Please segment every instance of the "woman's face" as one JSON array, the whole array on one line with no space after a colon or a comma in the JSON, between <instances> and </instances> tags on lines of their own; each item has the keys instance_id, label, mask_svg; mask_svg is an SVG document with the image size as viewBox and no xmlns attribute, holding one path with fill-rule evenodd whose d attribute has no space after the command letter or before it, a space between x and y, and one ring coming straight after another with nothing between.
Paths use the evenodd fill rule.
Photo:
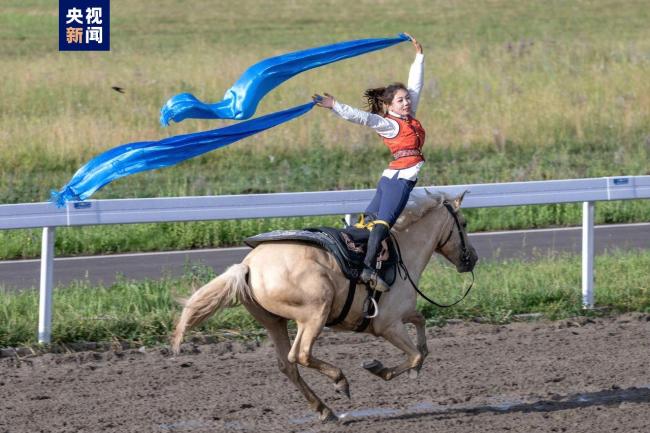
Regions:
<instances>
[{"instance_id":1,"label":"woman's face","mask_svg":"<svg viewBox=\"0 0 650 433\"><path fill-rule=\"evenodd\" d=\"M410 115L411 111L411 103L410 96L407 90L399 89L395 94L391 103L388 108L391 111L401 116L406 116Z\"/></svg>"}]
</instances>

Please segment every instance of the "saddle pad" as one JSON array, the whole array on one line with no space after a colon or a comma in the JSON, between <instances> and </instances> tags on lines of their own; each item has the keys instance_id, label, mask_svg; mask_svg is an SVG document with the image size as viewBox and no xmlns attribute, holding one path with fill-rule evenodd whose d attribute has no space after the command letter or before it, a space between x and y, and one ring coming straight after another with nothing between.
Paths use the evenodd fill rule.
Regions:
<instances>
[{"instance_id":1,"label":"saddle pad","mask_svg":"<svg viewBox=\"0 0 650 433\"><path fill-rule=\"evenodd\" d=\"M316 232L306 229L301 230L277 230L260 234L246 238L243 242L252 248L258 247L261 243L275 241L296 240L325 245L330 242L335 242L328 236L321 232Z\"/></svg>"},{"instance_id":2,"label":"saddle pad","mask_svg":"<svg viewBox=\"0 0 650 433\"><path fill-rule=\"evenodd\" d=\"M304 242L321 247L333 254L347 278L357 278L360 274L360 269L354 266L353 262L347 256L340 246L339 242L329 234L313 229L305 229L301 230L280 230L259 234L248 238L244 240L247 245L254 248L262 243L282 241L299 241Z\"/></svg>"}]
</instances>

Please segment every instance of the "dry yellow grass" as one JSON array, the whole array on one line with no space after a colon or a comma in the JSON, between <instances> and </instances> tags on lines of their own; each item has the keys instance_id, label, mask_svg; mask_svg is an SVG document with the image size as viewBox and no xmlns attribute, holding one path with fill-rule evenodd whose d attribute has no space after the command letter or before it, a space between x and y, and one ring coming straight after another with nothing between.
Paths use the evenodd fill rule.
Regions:
<instances>
[{"instance_id":1,"label":"dry yellow grass","mask_svg":"<svg viewBox=\"0 0 650 433\"><path fill-rule=\"evenodd\" d=\"M80 161L119 144L214 128L232 123L227 121L187 121L163 130L158 124L158 110L170 95L189 90L204 101L216 102L247 67L264 58L300 48L354 38L388 36L402 30L413 32L423 43L426 55L426 84L418 115L428 129L428 146L456 148L480 144L501 147L508 141L539 147L568 135L582 141L607 129L624 135L648 127L650 116L650 27L642 25L646 11L641 0L620 5L611 1L549 2L543 7L536 2L482 1L415 1L405 8L397 2L284 1L280 2L210 2L205 0L188 4L167 0L160 2L112 2L112 51L105 53L58 53L53 33L42 34L38 40L50 48L17 54L9 50L1 60L5 78L0 90L0 156L8 160L17 149L29 149L34 152L78 154ZM258 115L307 102L313 92L328 91L349 104L360 106L363 89L397 80L405 82L413 51L407 43L298 75L267 96L259 106ZM375 138L362 128L342 124L321 109L307 116L250 139L246 145L261 149L276 145L306 149L312 146L364 148ZM44 20L55 29L56 12L46 1L23 5L15 0L0 8L8 16ZM113 84L127 89L124 95L110 90Z\"/></svg>"}]
</instances>

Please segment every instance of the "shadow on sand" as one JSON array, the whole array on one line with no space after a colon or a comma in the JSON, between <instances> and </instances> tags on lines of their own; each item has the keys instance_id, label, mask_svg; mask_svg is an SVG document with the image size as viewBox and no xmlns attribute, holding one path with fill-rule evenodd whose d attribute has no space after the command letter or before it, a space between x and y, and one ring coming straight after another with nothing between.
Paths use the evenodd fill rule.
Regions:
<instances>
[{"instance_id":1,"label":"shadow on sand","mask_svg":"<svg viewBox=\"0 0 650 433\"><path fill-rule=\"evenodd\" d=\"M420 403L412 408L401 411L392 409L379 410L370 416L374 418L378 417L384 420L403 420L430 417L443 418L452 417L458 414L505 413L553 412L562 410L584 408L594 406L608 406L617 405L625 402L634 403L650 403L650 386L637 388L617 389L606 390L588 393L581 393L564 396L555 396L550 399L527 403L523 402L504 401L497 404L489 404L476 406L456 405L452 407L427 403ZM352 412L345 416L343 422L347 424L368 420L368 411L364 414Z\"/></svg>"}]
</instances>

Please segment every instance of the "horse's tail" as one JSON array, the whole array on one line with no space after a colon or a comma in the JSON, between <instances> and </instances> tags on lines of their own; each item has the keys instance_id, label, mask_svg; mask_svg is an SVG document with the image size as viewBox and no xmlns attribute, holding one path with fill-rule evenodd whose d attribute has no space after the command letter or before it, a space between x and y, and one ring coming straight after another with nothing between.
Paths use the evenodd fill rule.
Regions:
<instances>
[{"instance_id":1,"label":"horse's tail","mask_svg":"<svg viewBox=\"0 0 650 433\"><path fill-rule=\"evenodd\" d=\"M175 328L171 341L172 350L175 354L179 353L184 331L204 321L220 309L232 306L239 300L252 299L251 290L247 282L247 275L250 268L245 264L241 263L230 266L225 272L208 283L192 294L188 300L183 302L184 308Z\"/></svg>"}]
</instances>

